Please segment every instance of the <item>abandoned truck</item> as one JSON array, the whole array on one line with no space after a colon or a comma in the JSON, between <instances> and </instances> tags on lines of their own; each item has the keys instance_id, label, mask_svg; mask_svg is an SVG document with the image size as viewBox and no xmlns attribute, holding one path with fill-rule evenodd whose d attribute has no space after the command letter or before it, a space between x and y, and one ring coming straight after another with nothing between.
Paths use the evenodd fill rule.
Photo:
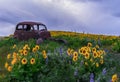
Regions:
<instances>
[{"instance_id":1,"label":"abandoned truck","mask_svg":"<svg viewBox=\"0 0 120 82\"><path fill-rule=\"evenodd\" d=\"M50 33L47 29L46 25L42 23L36 22L21 22L17 24L16 27L15 31L13 36L14 38L22 41L23 40L28 40L32 38L34 39L38 39L36 40L36 44L40 44L41 43L46 39L47 39L58 42L63 43L65 43L66 45L67 41L63 39L58 39L52 38Z\"/></svg>"},{"instance_id":2,"label":"abandoned truck","mask_svg":"<svg viewBox=\"0 0 120 82\"><path fill-rule=\"evenodd\" d=\"M42 24L43 23L33 22L21 22L17 24L16 27L14 34L14 36L13 37L19 40L27 40L32 38L39 39L39 38L46 39L50 37L51 37L49 30L48 32L47 29L46 25Z\"/></svg>"}]
</instances>

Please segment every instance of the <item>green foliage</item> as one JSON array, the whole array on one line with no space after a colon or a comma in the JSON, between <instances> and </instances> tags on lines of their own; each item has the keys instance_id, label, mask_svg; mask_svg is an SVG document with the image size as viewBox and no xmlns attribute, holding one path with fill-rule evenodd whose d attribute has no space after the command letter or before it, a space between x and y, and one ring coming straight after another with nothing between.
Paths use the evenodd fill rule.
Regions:
<instances>
[{"instance_id":1,"label":"green foliage","mask_svg":"<svg viewBox=\"0 0 120 82\"><path fill-rule=\"evenodd\" d=\"M118 39L113 45L113 50L119 53L120 53L120 40Z\"/></svg>"},{"instance_id":2,"label":"green foliage","mask_svg":"<svg viewBox=\"0 0 120 82\"><path fill-rule=\"evenodd\" d=\"M74 82L78 81L83 82L89 82L91 71L95 76L95 82L99 82L97 81L104 82L109 82L111 79L113 74L118 74L118 76L120 75L120 71L119 67L120 67L119 55L111 54L109 54L105 55L104 60L104 64L99 67L98 69L94 68L89 64L89 65L86 69L86 66L83 64L82 63L85 59L80 57L79 55L78 61L74 62L72 58L74 57L72 56L68 56L67 52L67 48L72 48L76 51L83 46L87 45L88 42L91 42L93 45L94 46L97 44L99 44L102 48L103 46L110 47L115 41L117 44L113 46L115 51L119 52L120 50L119 45L120 47L120 42L116 40L100 40L100 42L97 40L86 38L82 38L82 39L77 36L71 37L72 36L67 36L63 35L65 36L57 36L53 38L56 38L63 39L67 40L68 44L64 44L48 40L45 40L42 44L38 45L40 46L40 50L35 53L32 52L32 50L36 45L36 41L35 39L31 39L28 41L18 41L15 39L11 38L7 38L0 40L0 56L1 54L0 60L2 60L2 64L0 64L0 68L5 71L4 66L5 61L8 61L10 66L12 59L12 57L10 60L6 60L6 55L9 53L13 54L14 51L20 55L20 54L18 51L23 48L24 45L27 44L29 45L30 49L27 56L25 56L27 59L29 63L26 65L21 64L21 62L15 64L12 70L12 72L1 72L8 76L5 78L6 80L5 82L9 81L12 82L60 82L66 82L64 81L70 82ZM32 65L30 64L30 60L31 58L35 58L36 60L36 64ZM47 59L44 59L43 55L42 50L46 50L47 54ZM0 82L4 81L3 80L1 74L0 77ZM13 46L14 44L18 46L14 49L13 50ZM106 73L104 74L103 75L103 71L105 68ZM23 56L22 56L21 59L25 57ZM62 53L61 51L62 49Z\"/></svg>"}]
</instances>

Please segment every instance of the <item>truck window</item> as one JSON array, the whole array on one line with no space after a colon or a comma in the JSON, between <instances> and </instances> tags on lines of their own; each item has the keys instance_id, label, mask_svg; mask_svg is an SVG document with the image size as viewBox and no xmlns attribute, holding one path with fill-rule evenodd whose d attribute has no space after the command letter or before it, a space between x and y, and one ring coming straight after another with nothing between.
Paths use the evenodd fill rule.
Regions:
<instances>
[{"instance_id":1,"label":"truck window","mask_svg":"<svg viewBox=\"0 0 120 82\"><path fill-rule=\"evenodd\" d=\"M34 25L34 30L38 30L38 26L36 25Z\"/></svg>"},{"instance_id":2,"label":"truck window","mask_svg":"<svg viewBox=\"0 0 120 82\"><path fill-rule=\"evenodd\" d=\"M39 30L41 30L45 29L45 26L41 25L39 25Z\"/></svg>"},{"instance_id":3,"label":"truck window","mask_svg":"<svg viewBox=\"0 0 120 82\"><path fill-rule=\"evenodd\" d=\"M23 26L22 25L18 25L17 30L23 30Z\"/></svg>"}]
</instances>

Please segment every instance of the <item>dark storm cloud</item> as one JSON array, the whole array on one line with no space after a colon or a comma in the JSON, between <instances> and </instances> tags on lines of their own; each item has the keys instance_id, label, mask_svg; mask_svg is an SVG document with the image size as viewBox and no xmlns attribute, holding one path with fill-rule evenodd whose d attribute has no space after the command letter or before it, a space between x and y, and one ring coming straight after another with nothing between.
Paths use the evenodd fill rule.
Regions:
<instances>
[{"instance_id":1,"label":"dark storm cloud","mask_svg":"<svg viewBox=\"0 0 120 82\"><path fill-rule=\"evenodd\" d=\"M45 23L48 27L49 30L65 30L81 32L83 31L91 33L115 34L119 34L120 31L115 29L119 29L120 24L119 13L120 13L119 6L120 1L118 0L77 0L0 0L0 12L1 10L0 17L0 28L4 27L4 30L5 32L4 32L0 30L0 35L7 35L13 33L14 28L15 30L15 26L18 22L23 21L39 21ZM5 30L8 29L9 31L10 32L6 32Z\"/></svg>"}]
</instances>

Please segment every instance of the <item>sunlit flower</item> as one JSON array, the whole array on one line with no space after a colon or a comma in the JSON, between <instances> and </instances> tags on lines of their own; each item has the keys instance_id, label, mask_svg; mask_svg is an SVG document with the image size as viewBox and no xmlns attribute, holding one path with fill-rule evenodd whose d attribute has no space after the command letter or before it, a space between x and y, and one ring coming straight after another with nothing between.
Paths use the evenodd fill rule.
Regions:
<instances>
[{"instance_id":1,"label":"sunlit flower","mask_svg":"<svg viewBox=\"0 0 120 82\"><path fill-rule=\"evenodd\" d=\"M7 57L7 59L10 59L11 55L12 54L8 54Z\"/></svg>"},{"instance_id":2,"label":"sunlit flower","mask_svg":"<svg viewBox=\"0 0 120 82\"><path fill-rule=\"evenodd\" d=\"M86 52L88 52L84 49L82 53L83 53L84 56Z\"/></svg>"},{"instance_id":3,"label":"sunlit flower","mask_svg":"<svg viewBox=\"0 0 120 82\"><path fill-rule=\"evenodd\" d=\"M92 48L92 52L96 52L96 48Z\"/></svg>"},{"instance_id":4,"label":"sunlit flower","mask_svg":"<svg viewBox=\"0 0 120 82\"><path fill-rule=\"evenodd\" d=\"M35 59L33 57L30 61L31 64L35 64Z\"/></svg>"},{"instance_id":5,"label":"sunlit flower","mask_svg":"<svg viewBox=\"0 0 120 82\"><path fill-rule=\"evenodd\" d=\"M78 57L78 52L74 51L76 52L73 52L73 57Z\"/></svg>"},{"instance_id":6,"label":"sunlit flower","mask_svg":"<svg viewBox=\"0 0 120 82\"><path fill-rule=\"evenodd\" d=\"M92 43L88 43L87 46L90 47L92 46Z\"/></svg>"},{"instance_id":7,"label":"sunlit flower","mask_svg":"<svg viewBox=\"0 0 120 82\"><path fill-rule=\"evenodd\" d=\"M17 62L17 59L15 57L11 62L12 66L13 65Z\"/></svg>"},{"instance_id":8,"label":"sunlit flower","mask_svg":"<svg viewBox=\"0 0 120 82\"><path fill-rule=\"evenodd\" d=\"M114 74L112 77L112 82L117 82L118 78L117 74Z\"/></svg>"},{"instance_id":9,"label":"sunlit flower","mask_svg":"<svg viewBox=\"0 0 120 82\"><path fill-rule=\"evenodd\" d=\"M94 46L98 49L99 49L99 45Z\"/></svg>"},{"instance_id":10,"label":"sunlit flower","mask_svg":"<svg viewBox=\"0 0 120 82\"><path fill-rule=\"evenodd\" d=\"M103 59L103 56L100 56L101 59Z\"/></svg>"},{"instance_id":11,"label":"sunlit flower","mask_svg":"<svg viewBox=\"0 0 120 82\"><path fill-rule=\"evenodd\" d=\"M23 50L26 50L28 48L25 46L24 45Z\"/></svg>"},{"instance_id":12,"label":"sunlit flower","mask_svg":"<svg viewBox=\"0 0 120 82\"><path fill-rule=\"evenodd\" d=\"M83 54L83 49L81 47L79 50L79 54Z\"/></svg>"},{"instance_id":13,"label":"sunlit flower","mask_svg":"<svg viewBox=\"0 0 120 82\"><path fill-rule=\"evenodd\" d=\"M70 54L73 54L74 50L72 48L70 51Z\"/></svg>"},{"instance_id":14,"label":"sunlit flower","mask_svg":"<svg viewBox=\"0 0 120 82\"><path fill-rule=\"evenodd\" d=\"M88 52L86 53L85 54L85 59L89 59L90 55Z\"/></svg>"},{"instance_id":15,"label":"sunlit flower","mask_svg":"<svg viewBox=\"0 0 120 82\"><path fill-rule=\"evenodd\" d=\"M47 57L47 55L44 54L43 57L45 60Z\"/></svg>"},{"instance_id":16,"label":"sunlit flower","mask_svg":"<svg viewBox=\"0 0 120 82\"><path fill-rule=\"evenodd\" d=\"M73 60L74 62L78 60L78 57L73 57Z\"/></svg>"},{"instance_id":17,"label":"sunlit flower","mask_svg":"<svg viewBox=\"0 0 120 82\"><path fill-rule=\"evenodd\" d=\"M13 49L16 48L16 44L14 44Z\"/></svg>"},{"instance_id":18,"label":"sunlit flower","mask_svg":"<svg viewBox=\"0 0 120 82\"><path fill-rule=\"evenodd\" d=\"M21 56L20 55L17 57L18 61L22 60L21 59Z\"/></svg>"},{"instance_id":19,"label":"sunlit flower","mask_svg":"<svg viewBox=\"0 0 120 82\"><path fill-rule=\"evenodd\" d=\"M9 65L6 61L5 66L6 70L7 69Z\"/></svg>"},{"instance_id":20,"label":"sunlit flower","mask_svg":"<svg viewBox=\"0 0 120 82\"><path fill-rule=\"evenodd\" d=\"M17 53L15 52L13 52L13 58L17 58Z\"/></svg>"},{"instance_id":21,"label":"sunlit flower","mask_svg":"<svg viewBox=\"0 0 120 82\"><path fill-rule=\"evenodd\" d=\"M36 50L39 50L40 46L39 48L39 45L37 45L35 46Z\"/></svg>"},{"instance_id":22,"label":"sunlit flower","mask_svg":"<svg viewBox=\"0 0 120 82\"><path fill-rule=\"evenodd\" d=\"M87 62L83 63L87 66L88 66L88 63Z\"/></svg>"},{"instance_id":23,"label":"sunlit flower","mask_svg":"<svg viewBox=\"0 0 120 82\"><path fill-rule=\"evenodd\" d=\"M104 62L104 60L102 59L100 59L100 63L103 64Z\"/></svg>"},{"instance_id":24,"label":"sunlit flower","mask_svg":"<svg viewBox=\"0 0 120 82\"><path fill-rule=\"evenodd\" d=\"M101 56L100 52L98 50L97 52L99 59Z\"/></svg>"},{"instance_id":25,"label":"sunlit flower","mask_svg":"<svg viewBox=\"0 0 120 82\"><path fill-rule=\"evenodd\" d=\"M90 62L93 62L93 59L91 57Z\"/></svg>"},{"instance_id":26,"label":"sunlit flower","mask_svg":"<svg viewBox=\"0 0 120 82\"><path fill-rule=\"evenodd\" d=\"M35 53L37 50L36 48L33 48L32 51L33 52Z\"/></svg>"},{"instance_id":27,"label":"sunlit flower","mask_svg":"<svg viewBox=\"0 0 120 82\"><path fill-rule=\"evenodd\" d=\"M99 63L96 63L96 67L99 67Z\"/></svg>"},{"instance_id":28,"label":"sunlit flower","mask_svg":"<svg viewBox=\"0 0 120 82\"><path fill-rule=\"evenodd\" d=\"M97 52L93 52L93 57L96 58L97 58L98 55Z\"/></svg>"},{"instance_id":29,"label":"sunlit flower","mask_svg":"<svg viewBox=\"0 0 120 82\"><path fill-rule=\"evenodd\" d=\"M103 52L102 49L101 51L100 49L99 51L102 56Z\"/></svg>"},{"instance_id":30,"label":"sunlit flower","mask_svg":"<svg viewBox=\"0 0 120 82\"><path fill-rule=\"evenodd\" d=\"M23 50L23 54L26 56L28 53L28 51L27 50Z\"/></svg>"},{"instance_id":31,"label":"sunlit flower","mask_svg":"<svg viewBox=\"0 0 120 82\"><path fill-rule=\"evenodd\" d=\"M67 53L70 57L71 53L70 51L72 50L69 48L68 47Z\"/></svg>"},{"instance_id":32,"label":"sunlit flower","mask_svg":"<svg viewBox=\"0 0 120 82\"><path fill-rule=\"evenodd\" d=\"M27 59L25 58L23 58L21 62L23 64L27 64Z\"/></svg>"},{"instance_id":33,"label":"sunlit flower","mask_svg":"<svg viewBox=\"0 0 120 82\"><path fill-rule=\"evenodd\" d=\"M11 72L12 71L12 67L10 66L8 66L8 71Z\"/></svg>"},{"instance_id":34,"label":"sunlit flower","mask_svg":"<svg viewBox=\"0 0 120 82\"><path fill-rule=\"evenodd\" d=\"M43 55L46 55L46 51L44 49L42 52Z\"/></svg>"},{"instance_id":35,"label":"sunlit flower","mask_svg":"<svg viewBox=\"0 0 120 82\"><path fill-rule=\"evenodd\" d=\"M28 44L25 44L25 47L28 48L29 47Z\"/></svg>"},{"instance_id":36,"label":"sunlit flower","mask_svg":"<svg viewBox=\"0 0 120 82\"><path fill-rule=\"evenodd\" d=\"M23 50L21 50L23 49L19 50L19 53L22 55L23 54Z\"/></svg>"},{"instance_id":37,"label":"sunlit flower","mask_svg":"<svg viewBox=\"0 0 120 82\"><path fill-rule=\"evenodd\" d=\"M27 50L29 46L27 45L29 44L25 44L25 47L24 45L23 50Z\"/></svg>"},{"instance_id":38,"label":"sunlit flower","mask_svg":"<svg viewBox=\"0 0 120 82\"><path fill-rule=\"evenodd\" d=\"M87 52L90 53L91 51L90 47L87 47Z\"/></svg>"}]
</instances>

